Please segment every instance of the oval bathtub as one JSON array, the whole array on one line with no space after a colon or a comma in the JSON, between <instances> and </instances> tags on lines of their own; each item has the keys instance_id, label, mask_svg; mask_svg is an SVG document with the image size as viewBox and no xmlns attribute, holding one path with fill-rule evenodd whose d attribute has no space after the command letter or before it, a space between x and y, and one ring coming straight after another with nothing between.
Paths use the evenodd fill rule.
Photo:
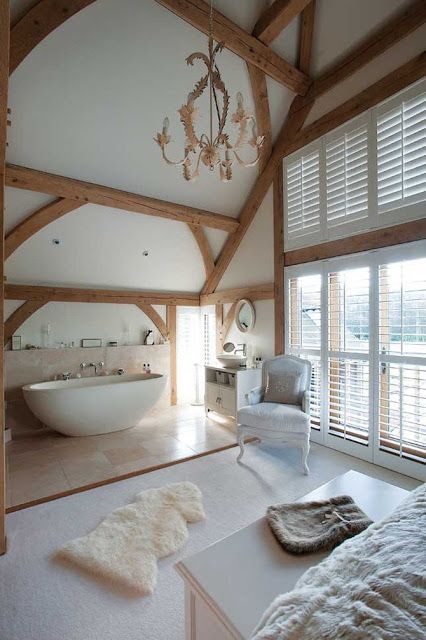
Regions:
<instances>
[{"instance_id":1,"label":"oval bathtub","mask_svg":"<svg viewBox=\"0 0 426 640\"><path fill-rule=\"evenodd\" d=\"M117 375L30 384L23 387L23 395L30 409L42 422L58 432L70 436L96 435L126 429L137 425L148 410L152 408L165 388L166 376L158 374L127 374L121 376Z\"/></svg>"}]
</instances>

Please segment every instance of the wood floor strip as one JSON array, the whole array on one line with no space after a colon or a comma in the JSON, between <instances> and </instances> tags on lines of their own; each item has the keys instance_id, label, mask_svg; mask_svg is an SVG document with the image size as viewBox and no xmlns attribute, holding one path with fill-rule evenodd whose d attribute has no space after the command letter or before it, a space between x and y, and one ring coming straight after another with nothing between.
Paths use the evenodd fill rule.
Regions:
<instances>
[{"instance_id":1,"label":"wood floor strip","mask_svg":"<svg viewBox=\"0 0 426 640\"><path fill-rule=\"evenodd\" d=\"M6 509L6 514L11 513L59 499L100 487L148 473L206 456L212 454L227 450L238 446L238 443L233 443L212 449L180 459L145 468L140 470L127 473L120 476L108 478L104 480L67 490L53 495L40 498L24 503L12 506ZM250 438L245 441L247 443L254 441L256 438Z\"/></svg>"}]
</instances>

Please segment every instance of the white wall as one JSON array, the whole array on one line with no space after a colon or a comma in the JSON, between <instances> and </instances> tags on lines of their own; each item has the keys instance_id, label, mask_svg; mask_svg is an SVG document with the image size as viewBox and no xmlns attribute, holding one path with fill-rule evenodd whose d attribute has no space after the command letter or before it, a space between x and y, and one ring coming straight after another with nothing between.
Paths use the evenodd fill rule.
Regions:
<instances>
[{"instance_id":1,"label":"white wall","mask_svg":"<svg viewBox=\"0 0 426 640\"><path fill-rule=\"evenodd\" d=\"M254 356L261 356L264 360L274 356L274 300L264 300L262 301L255 301L254 304L256 315L256 321L254 329L249 334L240 332L234 322L225 340L235 343L246 343L248 350L248 354ZM226 313L231 305L225 305L225 311Z\"/></svg>"},{"instance_id":2,"label":"white wall","mask_svg":"<svg viewBox=\"0 0 426 640\"><path fill-rule=\"evenodd\" d=\"M153 329L156 343L160 342L160 335L157 329L145 314L134 305L85 303L49 303L40 309L17 330L16 334L22 336L22 345L31 344L35 346L43 346L42 339L42 330L50 321L52 329L52 346L58 346L63 341L67 343L74 342L76 346L80 346L81 338L101 338L104 346L109 340L115 340L124 345L126 328L130 327L130 344L142 344L143 332L148 329ZM5 301L5 315L7 318L20 303L13 301ZM166 310L164 306L156 306L155 308L165 321Z\"/></svg>"}]
</instances>

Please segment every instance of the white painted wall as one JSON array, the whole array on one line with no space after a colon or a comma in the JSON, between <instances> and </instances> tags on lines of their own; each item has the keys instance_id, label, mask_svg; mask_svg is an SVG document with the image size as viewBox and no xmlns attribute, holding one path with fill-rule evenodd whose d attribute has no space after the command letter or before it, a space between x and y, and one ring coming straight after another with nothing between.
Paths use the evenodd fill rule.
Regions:
<instances>
[{"instance_id":1,"label":"white painted wall","mask_svg":"<svg viewBox=\"0 0 426 640\"><path fill-rule=\"evenodd\" d=\"M15 334L22 336L22 346L29 344L36 346L43 346L42 331L50 321L52 330L51 338L52 346L58 347L61 342L69 343L74 342L75 346L80 346L81 338L101 338L104 346L109 340L116 340L122 345L126 343L127 328L130 336L128 343L136 345L142 344L143 332L149 329L153 329L156 343L160 342L160 334L148 317L134 305L81 303L48 303L27 320ZM21 303L13 301L5 301L5 316L8 317ZM166 315L166 310L163 305L154 307L165 321Z\"/></svg>"},{"instance_id":2,"label":"white painted wall","mask_svg":"<svg viewBox=\"0 0 426 640\"><path fill-rule=\"evenodd\" d=\"M273 300L264 300L262 301L255 301L254 304L256 315L256 321L254 329L249 334L240 332L234 322L225 340L235 343L245 343L248 348L248 355L257 356L261 356L264 360L274 356L274 304ZM225 314L228 310L231 305L225 305Z\"/></svg>"}]
</instances>

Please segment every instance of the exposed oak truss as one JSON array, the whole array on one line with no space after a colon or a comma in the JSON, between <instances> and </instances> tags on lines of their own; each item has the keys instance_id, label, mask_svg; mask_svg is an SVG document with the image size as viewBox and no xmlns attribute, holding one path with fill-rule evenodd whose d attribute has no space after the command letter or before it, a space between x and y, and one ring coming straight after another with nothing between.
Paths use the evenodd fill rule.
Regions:
<instances>
[{"instance_id":1,"label":"exposed oak truss","mask_svg":"<svg viewBox=\"0 0 426 640\"><path fill-rule=\"evenodd\" d=\"M6 172L6 184L12 187L49 194L57 197L70 199L81 205L89 203L121 209L126 211L170 219L181 222L201 225L232 232L238 227L239 222L231 217L204 210L124 191L106 186L95 184L15 165L7 165Z\"/></svg>"},{"instance_id":2,"label":"exposed oak truss","mask_svg":"<svg viewBox=\"0 0 426 640\"><path fill-rule=\"evenodd\" d=\"M254 28L253 35L268 46L290 23L296 16L304 10L311 0L274 0L270 7L266 9L259 19Z\"/></svg>"},{"instance_id":3,"label":"exposed oak truss","mask_svg":"<svg viewBox=\"0 0 426 640\"><path fill-rule=\"evenodd\" d=\"M81 205L70 199L60 198L42 207L15 226L5 237L5 259L9 258L12 253L27 240L43 228L66 214L79 208Z\"/></svg>"},{"instance_id":4,"label":"exposed oak truss","mask_svg":"<svg viewBox=\"0 0 426 640\"><path fill-rule=\"evenodd\" d=\"M119 289L121 290L46 286L19 284L5 284L4 289L4 296L6 300L18 300L50 302L75 302L98 303L131 304L149 304L174 306L178 305L187 306L199 306L199 294L187 292L143 291L128 289Z\"/></svg>"},{"instance_id":5,"label":"exposed oak truss","mask_svg":"<svg viewBox=\"0 0 426 640\"><path fill-rule=\"evenodd\" d=\"M284 60L259 40L250 35L215 9L214 14L214 34L215 40L224 42L226 47L247 62L252 64L277 81L296 93L301 95L305 94L310 84L310 78ZM209 28L209 4L201 0L156 0L160 4L169 9L177 15L207 35Z\"/></svg>"}]
</instances>

